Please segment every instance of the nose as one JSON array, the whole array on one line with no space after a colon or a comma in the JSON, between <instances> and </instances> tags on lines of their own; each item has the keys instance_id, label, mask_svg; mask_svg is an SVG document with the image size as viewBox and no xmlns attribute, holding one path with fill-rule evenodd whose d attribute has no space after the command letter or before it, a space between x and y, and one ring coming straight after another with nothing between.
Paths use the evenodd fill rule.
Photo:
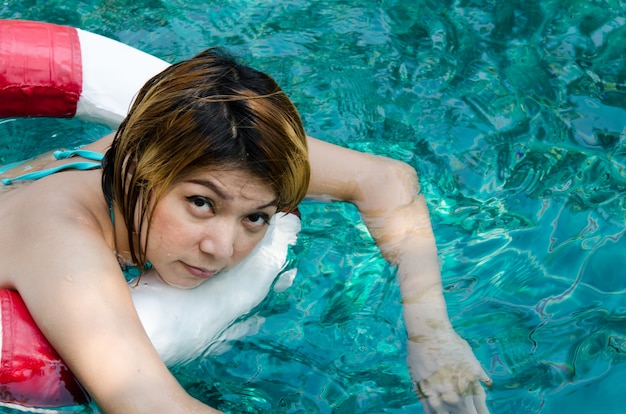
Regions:
<instances>
[{"instance_id":1,"label":"nose","mask_svg":"<svg viewBox=\"0 0 626 414\"><path fill-rule=\"evenodd\" d=\"M236 237L236 226L227 220L214 219L213 223L205 229L202 239L200 242L200 250L205 253L210 254L214 259L221 260L229 259L233 256Z\"/></svg>"}]
</instances>

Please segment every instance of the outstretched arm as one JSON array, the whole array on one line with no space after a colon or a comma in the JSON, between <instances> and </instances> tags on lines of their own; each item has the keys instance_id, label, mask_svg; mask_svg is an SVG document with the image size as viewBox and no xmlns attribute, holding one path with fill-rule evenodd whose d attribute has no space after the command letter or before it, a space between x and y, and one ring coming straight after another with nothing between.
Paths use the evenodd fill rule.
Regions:
<instances>
[{"instance_id":1,"label":"outstretched arm","mask_svg":"<svg viewBox=\"0 0 626 414\"><path fill-rule=\"evenodd\" d=\"M427 207L423 197L419 192L419 184L414 170L406 164L386 158L361 153L309 138L309 146L312 174L309 194L315 196L328 196L334 199L352 202L358 207L365 223L385 258L391 263L398 266L398 274L403 304L403 311L409 338L408 349L408 366L426 411L450 412L486 413L485 394L480 381L490 384L490 380L474 356L469 345L454 332L448 317L442 290L438 253Z\"/></svg>"}]
</instances>

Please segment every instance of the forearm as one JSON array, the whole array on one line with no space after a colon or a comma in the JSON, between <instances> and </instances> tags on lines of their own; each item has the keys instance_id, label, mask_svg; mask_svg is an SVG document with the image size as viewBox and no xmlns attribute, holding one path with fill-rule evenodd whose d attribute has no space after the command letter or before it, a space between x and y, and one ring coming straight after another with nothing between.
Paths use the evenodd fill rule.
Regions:
<instances>
[{"instance_id":1,"label":"forearm","mask_svg":"<svg viewBox=\"0 0 626 414\"><path fill-rule=\"evenodd\" d=\"M312 174L309 194L327 196L331 198L354 203L358 208L364 221L386 260L397 266L409 335L416 335L429 322L441 321L441 326L447 326L448 320L442 293L439 261L428 209L420 188L415 170L405 163L387 158L361 153L310 138L309 144Z\"/></svg>"},{"instance_id":2,"label":"forearm","mask_svg":"<svg viewBox=\"0 0 626 414\"><path fill-rule=\"evenodd\" d=\"M20 263L15 285L39 328L101 409L107 413L137 413L160 412L187 414L217 412L188 395L171 374L152 345L135 311L131 296L116 259L98 231L91 230L96 225L79 223L71 213L66 216L60 215L54 221L44 217L29 217L20 228L20 234L38 234L30 238L29 253L41 260ZM67 251L75 255L73 262L55 259L67 255ZM64 232L53 231L59 227L64 228Z\"/></svg>"},{"instance_id":3,"label":"forearm","mask_svg":"<svg viewBox=\"0 0 626 414\"><path fill-rule=\"evenodd\" d=\"M122 395L118 395L114 400L108 400L99 402L99 407L104 413L109 414L146 413L157 413L162 412L166 413L197 414L219 414L223 412L209 407L188 395L183 391L174 393L161 389L157 391L153 389L149 391L156 396L149 401L143 400L131 392L126 392Z\"/></svg>"},{"instance_id":4,"label":"forearm","mask_svg":"<svg viewBox=\"0 0 626 414\"><path fill-rule=\"evenodd\" d=\"M397 275L400 286L405 322L410 339L419 335L432 334L437 330L452 328L448 318L446 304L443 295L439 259L434 237L414 236L408 236L412 240L407 240L397 262L398 267Z\"/></svg>"},{"instance_id":5,"label":"forearm","mask_svg":"<svg viewBox=\"0 0 626 414\"><path fill-rule=\"evenodd\" d=\"M390 190L403 196L398 199L410 201L403 203L385 202L385 208L357 201L365 222L385 258L391 263L398 266L397 275L400 286L405 322L409 337L415 339L422 335L432 335L441 330L448 331L451 327L442 290L440 266L437 248L426 203L419 191L414 173L406 167L388 167L399 168L404 172L395 174L401 178L395 183L388 183L387 187L398 187Z\"/></svg>"}]
</instances>

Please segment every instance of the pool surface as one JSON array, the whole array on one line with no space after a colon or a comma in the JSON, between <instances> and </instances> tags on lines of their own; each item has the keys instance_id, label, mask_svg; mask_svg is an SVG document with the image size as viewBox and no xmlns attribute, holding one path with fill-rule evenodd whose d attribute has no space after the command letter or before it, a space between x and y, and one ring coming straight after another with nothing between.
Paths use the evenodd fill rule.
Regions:
<instances>
[{"instance_id":1,"label":"pool surface","mask_svg":"<svg viewBox=\"0 0 626 414\"><path fill-rule=\"evenodd\" d=\"M342 145L403 160L416 167L430 207L442 263L445 293L454 327L468 341L494 381L487 400L491 413L622 413L626 408L626 236L626 2L606 0L467 0L327 1L163 0L17 0L0 2L0 18L32 19L75 26L117 39L174 63L215 44L227 47L251 65L271 74L298 106L309 134ZM249 324L265 319L257 334L223 344L221 351L172 369L190 393L228 413L422 413L405 365L405 336L394 270L382 258L352 205L306 202L302 205L303 232L290 257L298 272L292 288L271 294L248 318ZM58 147L84 144L108 132L106 127L69 120L0 120L0 165Z\"/></svg>"}]
</instances>

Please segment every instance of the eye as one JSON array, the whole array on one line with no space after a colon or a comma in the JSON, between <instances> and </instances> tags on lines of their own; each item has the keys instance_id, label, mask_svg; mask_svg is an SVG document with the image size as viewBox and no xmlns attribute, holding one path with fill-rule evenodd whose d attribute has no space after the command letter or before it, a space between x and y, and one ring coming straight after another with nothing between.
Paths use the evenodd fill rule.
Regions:
<instances>
[{"instance_id":1,"label":"eye","mask_svg":"<svg viewBox=\"0 0 626 414\"><path fill-rule=\"evenodd\" d=\"M189 201L193 207L193 208L203 212L213 212L214 208L213 202L209 198L201 196L190 196L185 198Z\"/></svg>"},{"instance_id":2,"label":"eye","mask_svg":"<svg viewBox=\"0 0 626 414\"><path fill-rule=\"evenodd\" d=\"M245 218L245 219L249 224L252 227L256 229L256 228L260 228L269 225L270 220L270 216L264 213L253 213Z\"/></svg>"}]
</instances>

